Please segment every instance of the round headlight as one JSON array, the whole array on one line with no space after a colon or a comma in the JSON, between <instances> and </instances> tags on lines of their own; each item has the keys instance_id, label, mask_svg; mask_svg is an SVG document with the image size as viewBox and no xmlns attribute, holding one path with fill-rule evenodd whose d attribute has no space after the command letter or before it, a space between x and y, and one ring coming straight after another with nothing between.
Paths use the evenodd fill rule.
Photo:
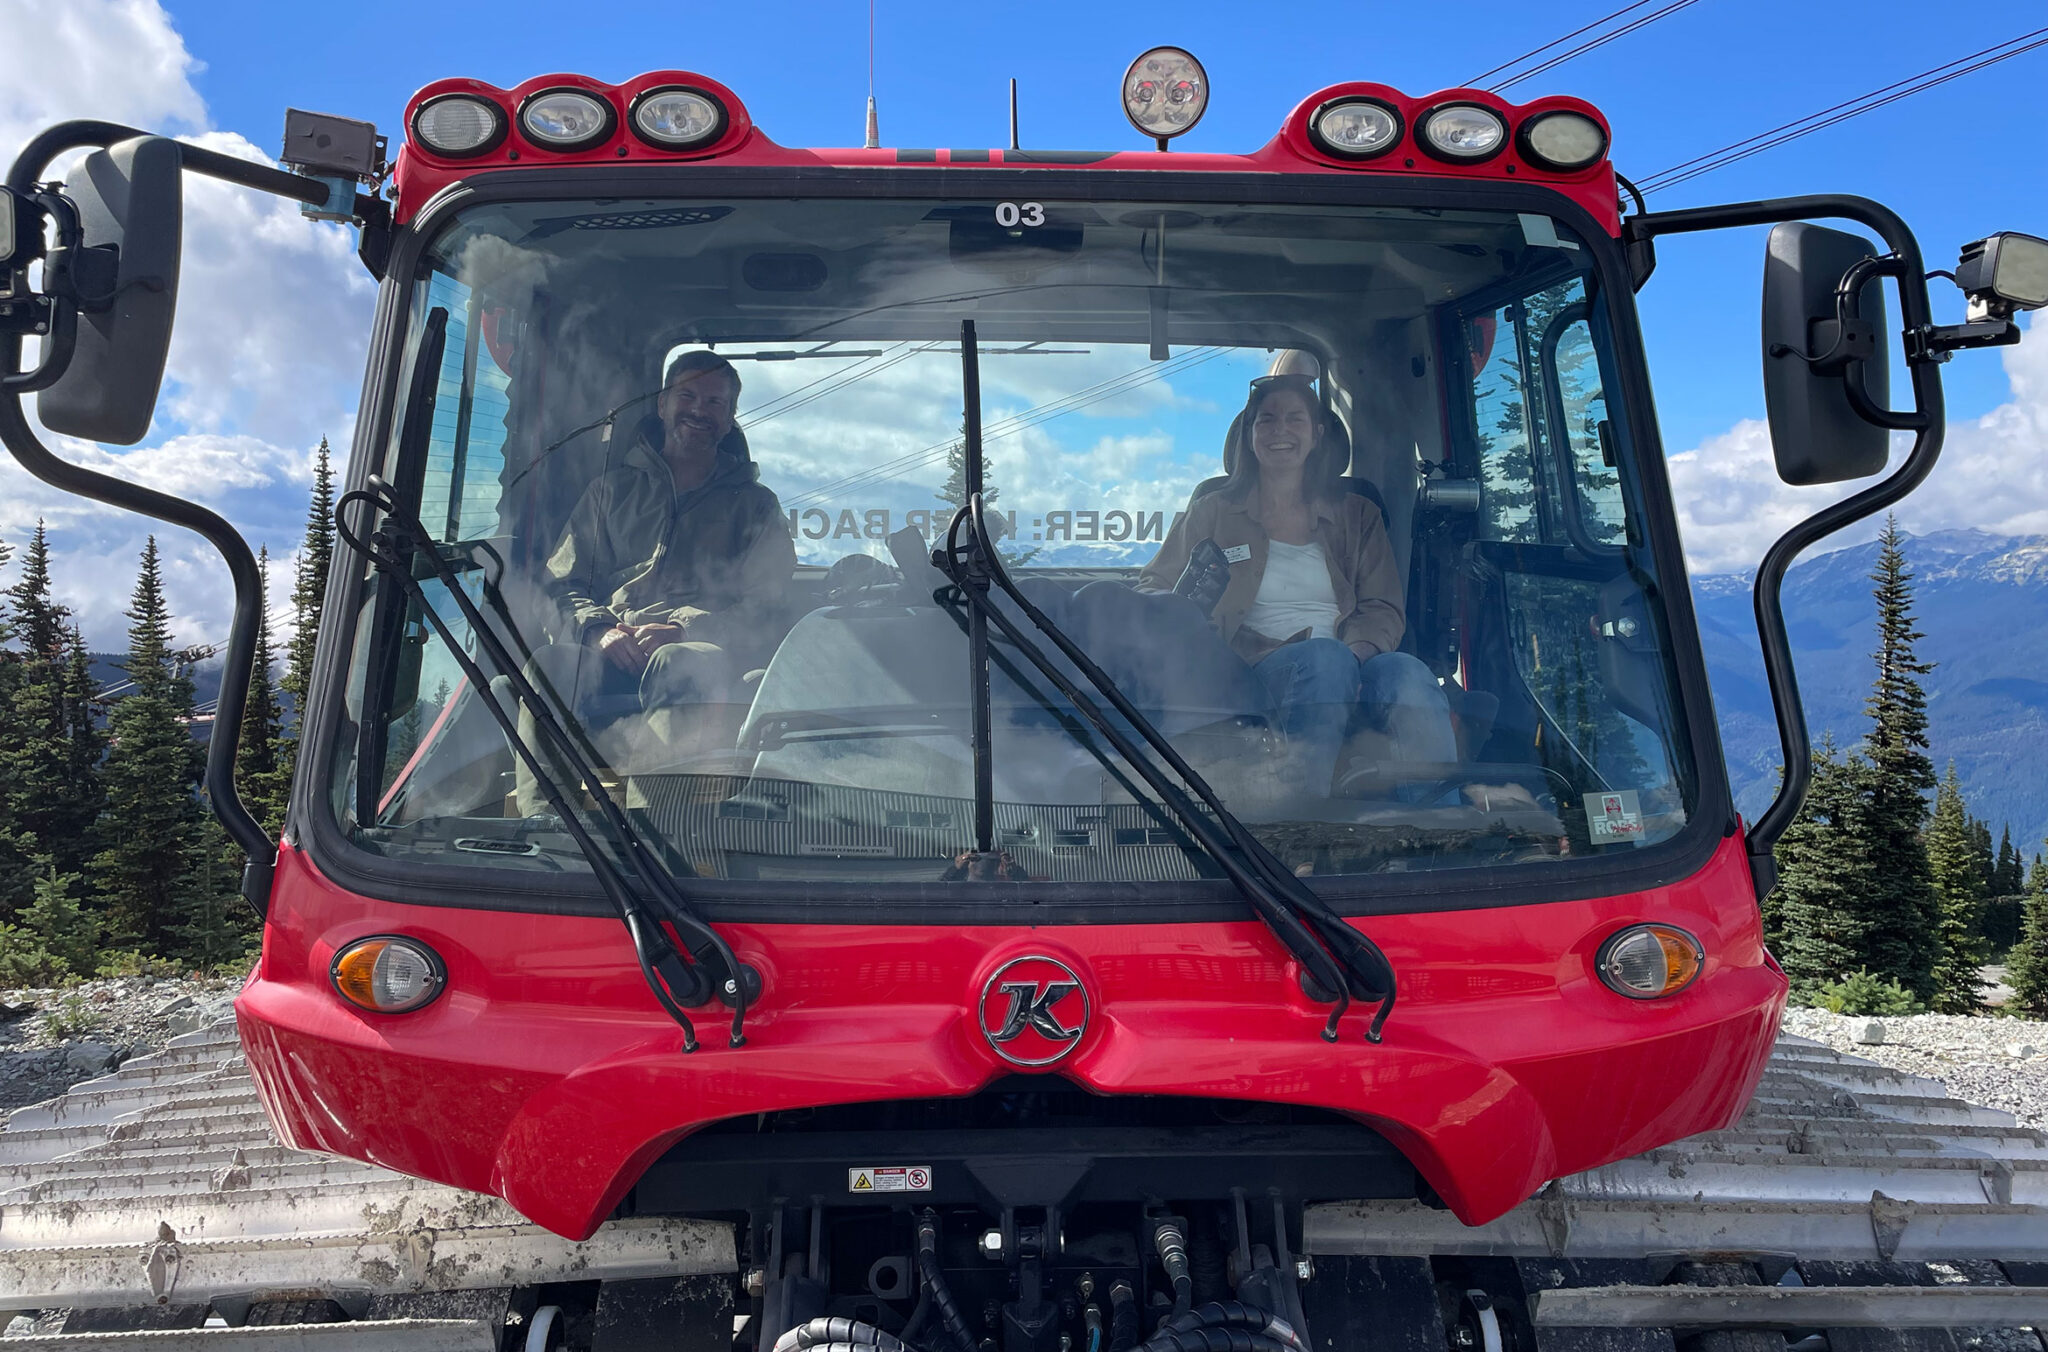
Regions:
<instances>
[{"instance_id":1,"label":"round headlight","mask_svg":"<svg viewBox=\"0 0 2048 1352\"><path fill-rule=\"evenodd\" d=\"M484 99L466 95L447 95L425 102L415 113L412 126L414 139L432 153L445 157L459 158L484 153L497 145L505 133L504 116L496 104Z\"/></svg>"},{"instance_id":2,"label":"round headlight","mask_svg":"<svg viewBox=\"0 0 2048 1352\"><path fill-rule=\"evenodd\" d=\"M613 124L613 112L608 102L585 91L568 89L542 91L529 98L519 112L522 131L528 139L549 149L571 151L591 147L609 138Z\"/></svg>"},{"instance_id":3,"label":"round headlight","mask_svg":"<svg viewBox=\"0 0 2048 1352\"><path fill-rule=\"evenodd\" d=\"M418 940L387 936L360 939L344 947L332 961L331 978L338 994L361 1009L379 1013L401 1013L419 1009L432 1001L446 985L445 969L437 955Z\"/></svg>"},{"instance_id":4,"label":"round headlight","mask_svg":"<svg viewBox=\"0 0 2048 1352\"><path fill-rule=\"evenodd\" d=\"M1377 101L1351 98L1326 104L1311 117L1309 127L1311 138L1318 147L1328 153L1347 159L1369 159L1385 153L1399 142L1403 127L1400 115L1392 108Z\"/></svg>"},{"instance_id":5,"label":"round headlight","mask_svg":"<svg viewBox=\"0 0 2048 1352\"><path fill-rule=\"evenodd\" d=\"M1190 131L1205 111L1209 88L1204 68L1190 53L1176 47L1161 47L1145 52L1132 63L1124 76L1122 97L1125 113L1134 126L1145 134L1162 140Z\"/></svg>"},{"instance_id":6,"label":"round headlight","mask_svg":"<svg viewBox=\"0 0 2048 1352\"><path fill-rule=\"evenodd\" d=\"M1635 999L1654 999L1678 993L1699 975L1705 955L1697 939L1682 929L1662 924L1647 924L1628 927L1607 938L1596 956L1596 968L1601 981L1617 993Z\"/></svg>"},{"instance_id":7,"label":"round headlight","mask_svg":"<svg viewBox=\"0 0 2048 1352\"><path fill-rule=\"evenodd\" d=\"M1423 124L1421 140L1425 150L1437 158L1457 162L1475 163L1491 158L1502 150L1506 141L1506 124L1498 113L1476 104L1448 104L1427 113Z\"/></svg>"},{"instance_id":8,"label":"round headlight","mask_svg":"<svg viewBox=\"0 0 2048 1352\"><path fill-rule=\"evenodd\" d=\"M1518 147L1524 158L1542 167L1560 171L1583 169L1597 162L1607 151L1607 137L1600 125L1592 119L1576 112L1561 111L1540 114L1523 123L1518 135Z\"/></svg>"},{"instance_id":9,"label":"round headlight","mask_svg":"<svg viewBox=\"0 0 2048 1352\"><path fill-rule=\"evenodd\" d=\"M683 149L711 143L724 133L727 123L726 111L717 99L702 91L684 87L667 87L646 91L635 100L631 113L634 130L645 141L664 149Z\"/></svg>"}]
</instances>

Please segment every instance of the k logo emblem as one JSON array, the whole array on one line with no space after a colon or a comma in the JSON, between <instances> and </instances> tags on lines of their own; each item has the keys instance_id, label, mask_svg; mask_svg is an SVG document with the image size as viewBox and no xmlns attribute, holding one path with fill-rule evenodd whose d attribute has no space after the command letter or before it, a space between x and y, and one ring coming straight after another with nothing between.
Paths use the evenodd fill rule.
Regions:
<instances>
[{"instance_id":1,"label":"k logo emblem","mask_svg":"<svg viewBox=\"0 0 2048 1352\"><path fill-rule=\"evenodd\" d=\"M1088 996L1079 978L1066 965L1050 958L1034 956L1016 959L999 968L984 986L979 1012L982 1031L997 1054L1016 1065L1035 1067L1057 1062L1077 1045L1085 1031L1090 1011Z\"/></svg>"}]
</instances>

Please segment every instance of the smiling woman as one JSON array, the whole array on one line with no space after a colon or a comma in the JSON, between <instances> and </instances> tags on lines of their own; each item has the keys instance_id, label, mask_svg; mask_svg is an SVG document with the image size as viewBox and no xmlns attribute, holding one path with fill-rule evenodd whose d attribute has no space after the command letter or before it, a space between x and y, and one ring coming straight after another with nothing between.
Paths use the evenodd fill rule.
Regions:
<instances>
[{"instance_id":1,"label":"smiling woman","mask_svg":"<svg viewBox=\"0 0 2048 1352\"><path fill-rule=\"evenodd\" d=\"M966 847L982 791L1013 881L1167 881L1212 875L1216 865L1071 700L999 637L993 641L988 786L978 791L968 613L928 559L967 494L964 418L1004 478L990 514L1025 591L1293 868L1319 879L1436 867L1549 864L1664 840L1686 822L1694 786L1649 557L1631 545L1632 438L1604 395L1613 374L1595 280L1566 226L1484 211L849 200L739 201L478 204L442 229L412 293L409 385L425 394L395 419L382 473L418 510L506 643L549 685L588 758L682 869L734 881L931 879ZM394 587L372 585L357 616L350 712L362 731L330 770L351 839L378 854L453 854L500 869L577 870L581 862L513 760L485 702ZM1107 476L1045 425L1072 414L1159 449ZM1212 546L1221 572L1213 615L1173 592L1197 543ZM1229 387L1278 363L1294 374L1259 379L1233 433ZM1453 374L1450 434L1436 415L1435 371Z\"/></svg>"}]
</instances>

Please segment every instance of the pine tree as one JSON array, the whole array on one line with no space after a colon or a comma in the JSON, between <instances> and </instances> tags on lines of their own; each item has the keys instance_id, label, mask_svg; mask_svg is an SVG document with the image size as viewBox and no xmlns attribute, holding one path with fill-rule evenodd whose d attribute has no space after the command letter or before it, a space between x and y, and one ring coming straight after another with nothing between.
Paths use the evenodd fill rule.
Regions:
<instances>
[{"instance_id":1,"label":"pine tree","mask_svg":"<svg viewBox=\"0 0 2048 1352\"><path fill-rule=\"evenodd\" d=\"M1996 880L1996 853L1987 819L1967 818L1973 854L1984 896L1995 895L1994 888Z\"/></svg>"},{"instance_id":2,"label":"pine tree","mask_svg":"<svg viewBox=\"0 0 2048 1352\"><path fill-rule=\"evenodd\" d=\"M2007 957L2007 982L2014 991L2009 1008L2039 1018L2048 1018L2048 868L2036 854L2026 894L2026 901L2020 937Z\"/></svg>"},{"instance_id":3,"label":"pine tree","mask_svg":"<svg viewBox=\"0 0 2048 1352\"><path fill-rule=\"evenodd\" d=\"M34 847L16 816L17 798L16 769L24 741L16 700L22 672L22 657L12 649L13 622L4 598L0 596L0 916L12 916L28 903L33 874L30 862ZM0 541L0 568L11 559L13 548Z\"/></svg>"},{"instance_id":4,"label":"pine tree","mask_svg":"<svg viewBox=\"0 0 2048 1352\"><path fill-rule=\"evenodd\" d=\"M943 503L956 510L967 505L966 471L967 467L966 443L963 439L947 448L948 478L934 496ZM982 494L985 514L992 531L1000 533L1007 525L999 525L1004 519L997 509L1001 489L986 472L985 463ZM1039 547L1022 548L1013 544L999 547L998 552L1007 567L1020 567L1026 565L1042 551ZM944 519L934 522L934 531L942 535L952 516L949 512Z\"/></svg>"},{"instance_id":5,"label":"pine tree","mask_svg":"<svg viewBox=\"0 0 2048 1352\"><path fill-rule=\"evenodd\" d=\"M63 964L73 975L84 977L94 973L98 955L99 927L95 918L83 911L76 896L83 881L77 873L60 873L53 861L46 858L37 861L38 874L33 900L20 917L21 927L36 938L42 948Z\"/></svg>"},{"instance_id":6,"label":"pine tree","mask_svg":"<svg viewBox=\"0 0 2048 1352\"><path fill-rule=\"evenodd\" d=\"M1991 896L1998 897L2018 896L2026 890L2021 855L2012 843L2010 827L2008 823L2003 830L1997 852Z\"/></svg>"},{"instance_id":7,"label":"pine tree","mask_svg":"<svg viewBox=\"0 0 2048 1352\"><path fill-rule=\"evenodd\" d=\"M324 605L324 592L333 557L335 492L328 442L323 436L316 452L315 471L306 520L304 539L295 566L292 603L294 631L287 648L286 667L280 686L290 702L290 734L282 734L277 763L282 781L288 785L295 771L299 732L314 671L314 650Z\"/></svg>"},{"instance_id":8,"label":"pine tree","mask_svg":"<svg viewBox=\"0 0 2048 1352\"><path fill-rule=\"evenodd\" d=\"M1894 518L1887 518L1874 580L1878 615L1877 677L1866 706L1871 722L1863 747L1871 771L1868 781L1868 845L1873 888L1862 903L1868 940L1859 964L1880 978L1894 980L1925 1001L1934 995L1938 910L1922 831L1929 817L1926 795L1937 783L1928 751L1926 697L1917 679L1933 668L1917 659L1915 645L1924 636L1913 626L1911 573L1906 569L1902 534Z\"/></svg>"},{"instance_id":9,"label":"pine tree","mask_svg":"<svg viewBox=\"0 0 2048 1352\"><path fill-rule=\"evenodd\" d=\"M1867 835L1870 768L1858 755L1839 755L1831 738L1814 751L1810 787L1801 809L1774 848L1780 879L1766 905L1766 939L1796 988L1829 983L1866 964L1870 947L1868 898L1875 886Z\"/></svg>"},{"instance_id":10,"label":"pine tree","mask_svg":"<svg viewBox=\"0 0 2048 1352\"><path fill-rule=\"evenodd\" d=\"M50 856L64 872L78 871L90 857L93 824L101 807L97 768L99 739L90 714L90 667L76 660L69 611L52 598L48 535L40 520L24 556L20 578L6 591L21 655L12 693L19 740L9 748L8 784L14 821L34 854Z\"/></svg>"},{"instance_id":11,"label":"pine tree","mask_svg":"<svg viewBox=\"0 0 2048 1352\"><path fill-rule=\"evenodd\" d=\"M289 782L281 763L283 741L282 713L273 679L275 654L267 611L259 614L253 661L236 762L236 783L248 808L274 836L281 827ZM259 554L259 572L268 595L268 548Z\"/></svg>"},{"instance_id":12,"label":"pine tree","mask_svg":"<svg viewBox=\"0 0 2048 1352\"><path fill-rule=\"evenodd\" d=\"M241 961L260 938L255 915L237 889L245 858L211 816L202 823L188 861L188 880L167 927L170 953L193 968L210 973Z\"/></svg>"},{"instance_id":13,"label":"pine tree","mask_svg":"<svg viewBox=\"0 0 2048 1352\"><path fill-rule=\"evenodd\" d=\"M146 545L130 609L129 652L125 667L134 689L115 704L109 718L111 744L104 771L108 804L103 821L104 848L93 863L94 878L107 908L106 926L114 944L162 954L170 923L189 890L193 848L199 836L201 813L197 794L204 754L189 732L194 700L192 681L174 663L168 610L163 591L158 548L152 535Z\"/></svg>"},{"instance_id":14,"label":"pine tree","mask_svg":"<svg viewBox=\"0 0 2048 1352\"><path fill-rule=\"evenodd\" d=\"M1940 785L1925 842L1939 909L1936 929L1939 945L1933 971L1933 1009L1941 1013L1963 1014L1980 1010L1982 985L1978 970L1986 958L1981 933L1986 884L1979 841L1966 809L1957 772L1952 760Z\"/></svg>"}]
</instances>

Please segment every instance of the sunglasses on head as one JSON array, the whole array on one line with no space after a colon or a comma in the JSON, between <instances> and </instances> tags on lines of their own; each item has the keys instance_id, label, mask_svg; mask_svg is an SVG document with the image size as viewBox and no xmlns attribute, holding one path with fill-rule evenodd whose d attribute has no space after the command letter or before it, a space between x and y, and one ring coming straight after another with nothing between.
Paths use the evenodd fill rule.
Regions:
<instances>
[{"instance_id":1,"label":"sunglasses on head","mask_svg":"<svg viewBox=\"0 0 2048 1352\"><path fill-rule=\"evenodd\" d=\"M1257 377L1250 380L1249 388L1255 391L1289 382L1295 386L1313 393L1316 378L1298 373L1282 373Z\"/></svg>"}]
</instances>

